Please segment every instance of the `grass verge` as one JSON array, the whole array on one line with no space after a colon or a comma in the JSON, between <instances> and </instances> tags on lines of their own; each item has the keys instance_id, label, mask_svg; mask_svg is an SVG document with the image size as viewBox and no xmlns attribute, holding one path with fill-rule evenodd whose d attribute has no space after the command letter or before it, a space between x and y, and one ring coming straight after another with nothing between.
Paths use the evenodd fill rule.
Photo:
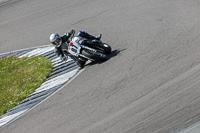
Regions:
<instances>
[{"instance_id":1,"label":"grass verge","mask_svg":"<svg viewBox=\"0 0 200 133\"><path fill-rule=\"evenodd\" d=\"M15 56L10 56L12 57L8 57L0 59L0 116L5 113L10 109L17 105L18 103L24 99L42 84L47 77L48 77L52 70L52 66L51 61L42 56L28 57L19 58Z\"/></svg>"}]
</instances>

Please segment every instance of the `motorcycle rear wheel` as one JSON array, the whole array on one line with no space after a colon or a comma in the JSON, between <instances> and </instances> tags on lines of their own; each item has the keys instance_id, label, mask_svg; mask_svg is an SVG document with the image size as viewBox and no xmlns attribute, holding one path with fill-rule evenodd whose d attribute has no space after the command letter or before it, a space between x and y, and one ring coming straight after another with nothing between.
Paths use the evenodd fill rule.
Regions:
<instances>
[{"instance_id":1,"label":"motorcycle rear wheel","mask_svg":"<svg viewBox=\"0 0 200 133\"><path fill-rule=\"evenodd\" d=\"M111 52L111 46L105 43L103 44L103 48L105 52L105 54L110 54Z\"/></svg>"}]
</instances>

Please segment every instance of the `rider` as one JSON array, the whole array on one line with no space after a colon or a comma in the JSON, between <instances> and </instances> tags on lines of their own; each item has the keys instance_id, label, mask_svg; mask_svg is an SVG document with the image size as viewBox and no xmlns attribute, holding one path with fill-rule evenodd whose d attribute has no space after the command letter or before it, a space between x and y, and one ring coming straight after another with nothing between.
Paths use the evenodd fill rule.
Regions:
<instances>
[{"instance_id":1,"label":"rider","mask_svg":"<svg viewBox=\"0 0 200 133\"><path fill-rule=\"evenodd\" d=\"M67 46L68 45L64 45L62 44L67 44L69 43L69 39L75 32L75 30L71 30L70 32L63 34L65 35L60 36L59 34L55 33L51 34L50 37L50 42L55 46L54 50L56 53L61 59L63 61L67 60L67 59L64 55L63 50L64 50L69 54L67 51L69 50L63 46ZM90 40L94 40L95 39L100 40L101 38L101 34L100 34L97 36L93 36L84 31L80 31L77 35L88 39ZM75 60L71 55L70 57Z\"/></svg>"}]
</instances>

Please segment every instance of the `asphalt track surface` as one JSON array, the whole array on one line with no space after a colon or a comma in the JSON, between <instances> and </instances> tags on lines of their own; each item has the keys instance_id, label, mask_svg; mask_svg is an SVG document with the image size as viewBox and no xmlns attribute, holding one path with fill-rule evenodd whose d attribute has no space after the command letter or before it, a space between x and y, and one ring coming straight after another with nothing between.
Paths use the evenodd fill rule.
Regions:
<instances>
[{"instance_id":1,"label":"asphalt track surface","mask_svg":"<svg viewBox=\"0 0 200 133\"><path fill-rule=\"evenodd\" d=\"M78 30L85 30L89 33L96 35L102 33L102 41L106 42L112 46L113 50L109 60L103 63L90 65L79 75L65 87L51 97L34 108L10 124L0 130L0 133L108 133L167 133L176 132L200 120L200 44L200 0L101 0L50 0L46 1L38 0L12 0L0 5L0 53L31 47L45 45L49 43L49 35L53 32L63 33L72 29Z\"/></svg>"}]
</instances>

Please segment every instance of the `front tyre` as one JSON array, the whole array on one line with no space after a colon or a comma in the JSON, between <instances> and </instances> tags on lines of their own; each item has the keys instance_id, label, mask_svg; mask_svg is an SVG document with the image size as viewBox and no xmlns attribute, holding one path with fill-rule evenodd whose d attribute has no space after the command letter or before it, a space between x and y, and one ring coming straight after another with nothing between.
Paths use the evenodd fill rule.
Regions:
<instances>
[{"instance_id":1,"label":"front tyre","mask_svg":"<svg viewBox=\"0 0 200 133\"><path fill-rule=\"evenodd\" d=\"M86 62L87 61L83 61L79 60L78 59L77 64L79 67L83 68Z\"/></svg>"},{"instance_id":2,"label":"front tyre","mask_svg":"<svg viewBox=\"0 0 200 133\"><path fill-rule=\"evenodd\" d=\"M78 66L82 68L83 68L86 62L86 60L80 60L79 58L75 57L73 59Z\"/></svg>"},{"instance_id":3,"label":"front tyre","mask_svg":"<svg viewBox=\"0 0 200 133\"><path fill-rule=\"evenodd\" d=\"M88 50L84 49L82 52L83 55L93 60L98 61L104 61L108 60L108 58L105 54L105 56L101 56L95 53L93 53Z\"/></svg>"}]
</instances>

